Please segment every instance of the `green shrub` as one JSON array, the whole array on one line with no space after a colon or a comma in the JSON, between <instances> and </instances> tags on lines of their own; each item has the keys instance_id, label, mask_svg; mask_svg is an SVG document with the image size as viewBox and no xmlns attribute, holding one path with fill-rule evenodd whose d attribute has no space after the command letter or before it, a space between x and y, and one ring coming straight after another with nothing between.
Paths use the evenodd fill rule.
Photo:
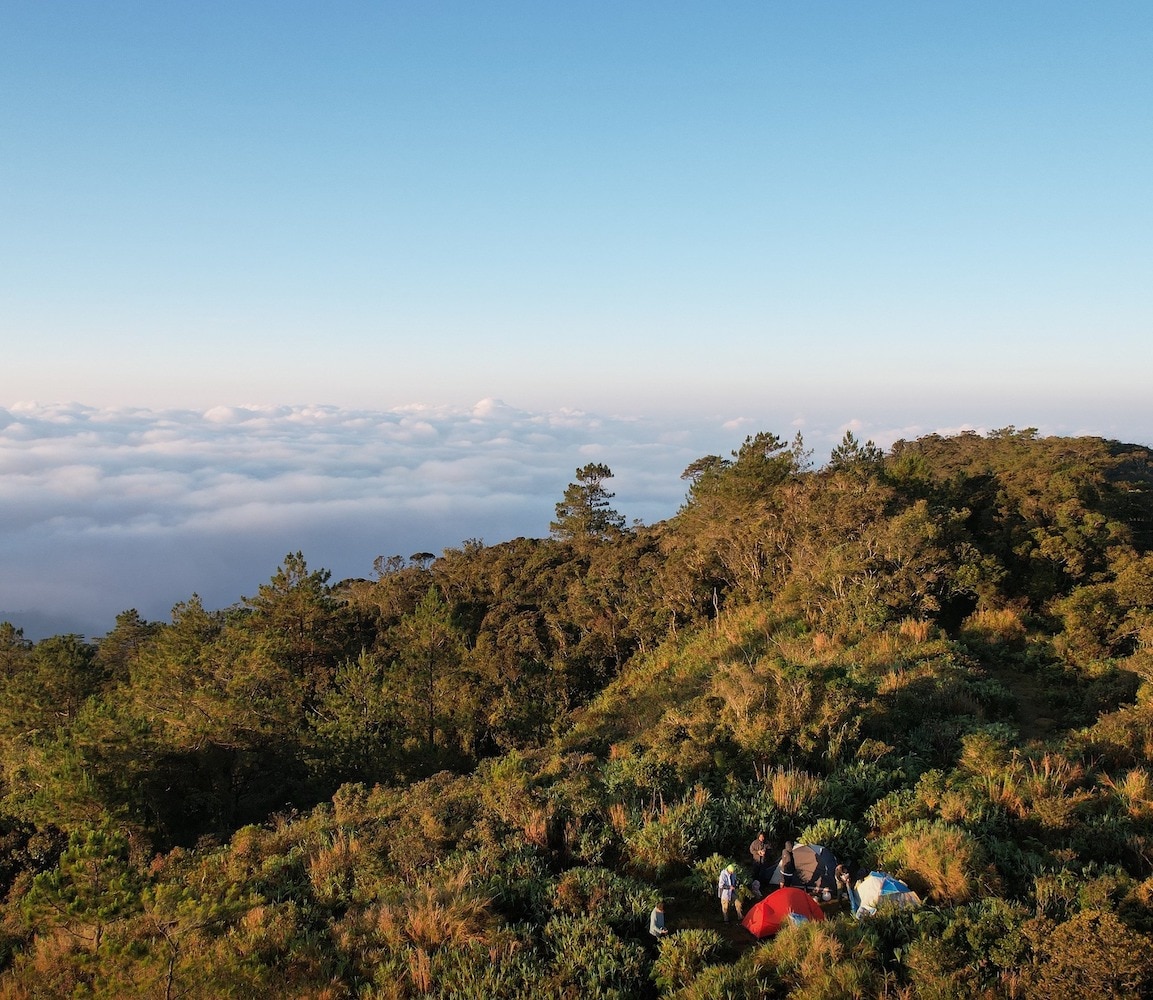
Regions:
<instances>
[{"instance_id":1,"label":"green shrub","mask_svg":"<svg viewBox=\"0 0 1153 1000\"><path fill-rule=\"evenodd\" d=\"M958 904L993 892L999 887L997 877L981 845L970 833L958 826L938 821L920 821L906 825L873 844L877 863L904 880L925 899L942 904Z\"/></svg>"},{"instance_id":2,"label":"green shrub","mask_svg":"<svg viewBox=\"0 0 1153 1000\"><path fill-rule=\"evenodd\" d=\"M629 869L650 879L663 879L686 870L696 855L696 845L690 829L683 816L671 812L646 824L626 839L629 858Z\"/></svg>"},{"instance_id":3,"label":"green shrub","mask_svg":"<svg viewBox=\"0 0 1153 1000\"><path fill-rule=\"evenodd\" d=\"M504 854L490 851L476 851L458 856L462 864L466 862L475 873L479 890L493 901L494 908L513 920L526 919L544 921L552 911L553 881L541 853L533 848L522 847Z\"/></svg>"},{"instance_id":4,"label":"green shrub","mask_svg":"<svg viewBox=\"0 0 1153 1000\"><path fill-rule=\"evenodd\" d=\"M591 916L620 930L634 929L647 923L650 912L660 898L656 890L642 883L604 868L581 868L569 869L557 879L553 897L555 913L575 915L581 914Z\"/></svg>"},{"instance_id":5,"label":"green shrub","mask_svg":"<svg viewBox=\"0 0 1153 1000\"><path fill-rule=\"evenodd\" d=\"M430 977L438 1000L479 1000L498 997L502 1000L533 1000L541 996L540 985L547 977L546 967L539 957L524 949L496 952L491 948L473 944L465 948L444 949L431 956Z\"/></svg>"},{"instance_id":6,"label":"green shrub","mask_svg":"<svg viewBox=\"0 0 1153 1000\"><path fill-rule=\"evenodd\" d=\"M660 989L667 992L680 989L690 984L717 954L724 941L717 932L705 929L686 929L667 936L660 943L660 953L653 966L652 978Z\"/></svg>"},{"instance_id":7,"label":"green shrub","mask_svg":"<svg viewBox=\"0 0 1153 1000\"><path fill-rule=\"evenodd\" d=\"M858 760L836 770L827 778L816 805L824 815L850 819L861 816L872 804L908 779L905 773L901 768L883 766L879 761Z\"/></svg>"},{"instance_id":8,"label":"green shrub","mask_svg":"<svg viewBox=\"0 0 1153 1000\"><path fill-rule=\"evenodd\" d=\"M1147 936L1133 931L1112 914L1088 911L1054 927L1040 921L1034 930L1034 943L1040 958L1028 995L1037 1000L1057 1000L1077 996L1108 1000L1149 996L1153 991L1153 941Z\"/></svg>"},{"instance_id":9,"label":"green shrub","mask_svg":"<svg viewBox=\"0 0 1153 1000\"><path fill-rule=\"evenodd\" d=\"M550 958L548 977L542 991L594 1000L622 1000L641 995L645 978L645 955L641 946L624 941L594 918L587 916L566 916L555 917L545 926L544 934Z\"/></svg>"},{"instance_id":10,"label":"green shrub","mask_svg":"<svg viewBox=\"0 0 1153 1000\"><path fill-rule=\"evenodd\" d=\"M864 837L857 826L844 820L821 819L802 830L798 838L800 842L824 846L833 852L838 861L842 863L851 863L858 867L867 854Z\"/></svg>"},{"instance_id":11,"label":"green shrub","mask_svg":"<svg viewBox=\"0 0 1153 1000\"><path fill-rule=\"evenodd\" d=\"M734 785L723 794L712 796L705 806L698 820L697 837L701 850L720 851L735 844L747 845L759 830L765 830L769 840L785 840L792 832L793 821L787 818L765 792L763 783L754 781Z\"/></svg>"},{"instance_id":12,"label":"green shrub","mask_svg":"<svg viewBox=\"0 0 1153 1000\"><path fill-rule=\"evenodd\" d=\"M693 892L702 896L715 897L717 890L718 878L723 868L733 862L731 858L727 858L719 854L714 854L697 862L693 866L687 881ZM738 875L742 869L738 864Z\"/></svg>"}]
</instances>

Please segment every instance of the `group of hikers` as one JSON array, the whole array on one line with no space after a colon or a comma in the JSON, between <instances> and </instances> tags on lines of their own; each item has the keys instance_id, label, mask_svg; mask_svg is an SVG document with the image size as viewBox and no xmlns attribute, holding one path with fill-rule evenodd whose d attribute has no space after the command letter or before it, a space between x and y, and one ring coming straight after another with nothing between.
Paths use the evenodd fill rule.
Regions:
<instances>
[{"instance_id":1,"label":"group of hikers","mask_svg":"<svg viewBox=\"0 0 1153 1000\"><path fill-rule=\"evenodd\" d=\"M764 831L760 830L749 846L751 862L751 896L757 901L769 891L771 886L782 888L794 885L797 878L797 870L794 855L794 841L785 840L778 860L772 860L769 855L769 845ZM730 909L735 909L738 921L743 917L743 902L739 893L739 883L736 864L729 864L722 869L718 878L717 893L721 904L722 922L728 923ZM842 884L847 886L849 877L845 867L838 864L835 875L838 893ZM816 890L827 903L834 895L832 887L817 885Z\"/></svg>"},{"instance_id":2,"label":"group of hikers","mask_svg":"<svg viewBox=\"0 0 1153 1000\"><path fill-rule=\"evenodd\" d=\"M765 832L761 830L749 845L750 867L746 883L734 862L723 866L718 876L716 890L721 909L721 922L729 924L731 912L735 912L735 919L739 922L744 918L745 897L757 902L776 889L800 885L819 904L842 898L852 900L852 883L868 873L858 871L855 880L847 866L837 863L835 857L819 846L795 844L790 839L784 842L779 858L770 854ZM659 939L667 934L663 900L651 911L649 931L652 936ZM800 879L794 849L801 851L810 862L816 854L824 871L806 871ZM742 891L743 884L748 884L748 892Z\"/></svg>"}]
</instances>

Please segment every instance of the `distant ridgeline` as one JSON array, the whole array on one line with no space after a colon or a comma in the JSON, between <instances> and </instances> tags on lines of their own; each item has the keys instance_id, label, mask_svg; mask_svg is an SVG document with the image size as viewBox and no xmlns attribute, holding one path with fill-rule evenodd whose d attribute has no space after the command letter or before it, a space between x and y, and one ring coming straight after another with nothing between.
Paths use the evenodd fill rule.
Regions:
<instances>
[{"instance_id":1,"label":"distant ridgeline","mask_svg":"<svg viewBox=\"0 0 1153 1000\"><path fill-rule=\"evenodd\" d=\"M31 643L12 625L0 625L0 996L317 997L725 997L846 996L1129 997L1153 994L1153 563L1153 451L1095 438L1047 438L1013 429L898 442L886 453L849 435L819 468L801 441L757 433L726 456L704 456L685 470L686 501L670 520L632 527L614 507L607 465L583 466L558 501L550 537L378 558L375 579L333 582L295 552L256 593L219 612L190 597L162 624L126 610L98 643L66 634ZM832 902L824 920L783 928L764 942L718 922L717 876L731 862L751 902L750 840L761 830L775 854L786 840L824 846L849 870L888 872L926 904L858 921ZM649 938L649 912L664 898L667 938Z\"/></svg>"}]
</instances>

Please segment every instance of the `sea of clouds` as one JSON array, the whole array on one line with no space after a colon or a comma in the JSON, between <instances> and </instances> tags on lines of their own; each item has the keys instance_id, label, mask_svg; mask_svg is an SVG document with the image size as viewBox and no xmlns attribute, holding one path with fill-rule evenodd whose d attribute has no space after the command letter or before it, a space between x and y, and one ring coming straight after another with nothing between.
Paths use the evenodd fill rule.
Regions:
<instances>
[{"instance_id":1,"label":"sea of clouds","mask_svg":"<svg viewBox=\"0 0 1153 1000\"><path fill-rule=\"evenodd\" d=\"M595 460L613 468L614 506L630 521L652 522L673 514L686 494L680 474L695 458L736 448L747 431L733 424L686 430L650 421L566 411L539 414L488 400L459 408L415 406L371 412L323 406L236 406L203 411L22 404L0 411L0 620L11 620L31 638L68 631L100 636L112 626L116 614L133 607L148 619L168 620L173 605L197 593L209 607L224 607L256 592L290 552L302 551L311 568L328 568L335 579L372 576L375 557L441 551L473 537L492 544L519 536L547 536L556 505L578 467Z\"/></svg>"},{"instance_id":2,"label":"sea of clouds","mask_svg":"<svg viewBox=\"0 0 1153 1000\"><path fill-rule=\"evenodd\" d=\"M613 470L614 507L630 522L651 523L673 515L686 497L681 472L698 457L730 454L750 433L766 430L788 439L801 428L819 466L847 429L886 448L896 439L971 428L876 427L827 418L819 428L799 417L773 425L742 417L639 418L566 410L534 413L487 398L472 406L407 406L376 410L328 406L244 406L168 410L29 403L0 408L0 621L9 620L33 639L69 631L98 637L112 628L117 614L133 607L149 620L169 620L173 605L198 594L208 607L226 607L256 593L289 553L301 551L312 569L328 569L334 580L373 576L376 557L441 552L472 538L491 545L520 536L545 537L563 491L586 462L603 462Z\"/></svg>"}]
</instances>

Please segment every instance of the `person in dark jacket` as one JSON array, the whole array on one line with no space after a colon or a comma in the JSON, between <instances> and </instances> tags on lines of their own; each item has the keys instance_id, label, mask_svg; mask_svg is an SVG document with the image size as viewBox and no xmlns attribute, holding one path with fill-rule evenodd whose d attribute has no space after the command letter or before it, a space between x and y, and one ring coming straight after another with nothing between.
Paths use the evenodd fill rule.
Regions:
<instances>
[{"instance_id":1,"label":"person in dark jacket","mask_svg":"<svg viewBox=\"0 0 1153 1000\"><path fill-rule=\"evenodd\" d=\"M795 865L793 855L793 849L794 845L793 841L786 841L781 854L780 865L780 886L785 887L793 885L795 878Z\"/></svg>"},{"instance_id":2,"label":"person in dark jacket","mask_svg":"<svg viewBox=\"0 0 1153 1000\"><path fill-rule=\"evenodd\" d=\"M758 868L764 865L767 849L765 834L762 830L752 842L749 849L754 868Z\"/></svg>"},{"instance_id":3,"label":"person in dark jacket","mask_svg":"<svg viewBox=\"0 0 1153 1000\"><path fill-rule=\"evenodd\" d=\"M773 869L771 865L765 864L768 860L768 845L765 834L762 830L751 843L749 849L751 860L751 878L764 884L768 883Z\"/></svg>"}]
</instances>

